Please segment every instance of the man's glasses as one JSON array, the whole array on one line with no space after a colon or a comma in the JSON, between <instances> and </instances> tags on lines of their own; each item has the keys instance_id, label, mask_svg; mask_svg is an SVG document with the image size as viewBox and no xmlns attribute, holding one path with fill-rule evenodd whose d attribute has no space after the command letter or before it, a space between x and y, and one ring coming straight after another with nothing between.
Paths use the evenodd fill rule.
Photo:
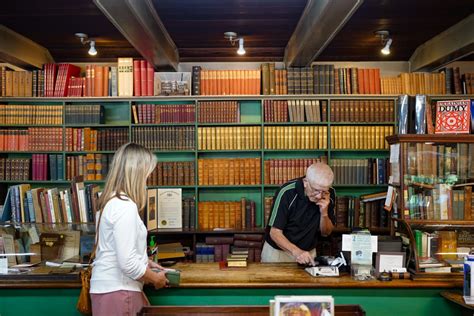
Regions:
<instances>
[{"instance_id":1,"label":"man's glasses","mask_svg":"<svg viewBox=\"0 0 474 316\"><path fill-rule=\"evenodd\" d=\"M311 185L309 182L310 181L306 181L309 195L313 195L315 196L319 195L321 196L330 192L327 190L320 190L313 187Z\"/></svg>"}]
</instances>

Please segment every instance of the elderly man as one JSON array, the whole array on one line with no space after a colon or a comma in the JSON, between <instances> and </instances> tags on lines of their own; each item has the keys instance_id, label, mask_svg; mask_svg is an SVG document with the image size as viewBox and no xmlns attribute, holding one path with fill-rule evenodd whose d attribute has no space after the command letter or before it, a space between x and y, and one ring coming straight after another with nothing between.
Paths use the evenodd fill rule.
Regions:
<instances>
[{"instance_id":1,"label":"elderly man","mask_svg":"<svg viewBox=\"0 0 474 316\"><path fill-rule=\"evenodd\" d=\"M326 236L332 233L335 222L334 206L335 192L331 187L334 177L331 167L324 163L316 163L307 168L306 177L296 179L286 183L276 192L268 225L266 228L265 241L262 252L262 262L295 262L314 265L314 259L316 255L316 243L319 235Z\"/></svg>"}]
</instances>

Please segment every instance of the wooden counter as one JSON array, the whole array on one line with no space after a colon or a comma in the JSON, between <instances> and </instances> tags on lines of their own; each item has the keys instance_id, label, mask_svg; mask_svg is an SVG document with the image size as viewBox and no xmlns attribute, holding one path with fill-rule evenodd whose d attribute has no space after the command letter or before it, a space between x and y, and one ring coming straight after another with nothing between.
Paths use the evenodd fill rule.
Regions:
<instances>
[{"instance_id":1,"label":"wooden counter","mask_svg":"<svg viewBox=\"0 0 474 316\"><path fill-rule=\"evenodd\" d=\"M338 277L313 277L296 264L278 264L250 263L247 268L234 268L220 271L218 263L194 263L190 264L180 263L172 267L181 271L181 288L453 288L462 286L462 282L419 281L407 280L395 280L384 282L376 280L366 281L357 281L352 279L349 275L345 275Z\"/></svg>"},{"instance_id":2,"label":"wooden counter","mask_svg":"<svg viewBox=\"0 0 474 316\"><path fill-rule=\"evenodd\" d=\"M246 268L235 268L220 270L218 263L179 263L172 267L181 271L181 281L180 288L282 288L453 288L462 287L462 282L423 281L405 280L395 280L383 282L377 280L365 281L355 281L348 274L337 277L313 277L296 264L274 264L252 263ZM50 276L32 277L27 275L5 276L0 276L0 288L81 288L77 273L65 276L54 275Z\"/></svg>"}]
</instances>

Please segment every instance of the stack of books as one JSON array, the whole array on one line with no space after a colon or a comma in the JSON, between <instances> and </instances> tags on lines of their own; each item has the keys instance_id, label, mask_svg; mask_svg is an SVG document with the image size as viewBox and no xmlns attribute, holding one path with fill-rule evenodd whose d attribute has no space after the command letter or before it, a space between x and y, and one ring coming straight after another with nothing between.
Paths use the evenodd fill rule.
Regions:
<instances>
[{"instance_id":1,"label":"stack of books","mask_svg":"<svg viewBox=\"0 0 474 316\"><path fill-rule=\"evenodd\" d=\"M233 249L231 254L228 255L226 261L227 259L227 267L247 267L248 257L248 249Z\"/></svg>"}]
</instances>

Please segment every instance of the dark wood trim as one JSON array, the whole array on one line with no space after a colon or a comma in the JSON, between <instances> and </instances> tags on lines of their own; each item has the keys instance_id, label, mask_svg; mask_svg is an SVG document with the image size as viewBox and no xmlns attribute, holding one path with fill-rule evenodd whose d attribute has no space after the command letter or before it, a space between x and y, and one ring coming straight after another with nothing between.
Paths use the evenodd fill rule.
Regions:
<instances>
[{"instance_id":1,"label":"dark wood trim","mask_svg":"<svg viewBox=\"0 0 474 316\"><path fill-rule=\"evenodd\" d=\"M414 142L429 142L433 143L442 142L452 142L457 143L461 142L470 143L474 143L474 134L405 134L401 135L395 135L387 136L386 139L389 144L403 143Z\"/></svg>"}]
</instances>

